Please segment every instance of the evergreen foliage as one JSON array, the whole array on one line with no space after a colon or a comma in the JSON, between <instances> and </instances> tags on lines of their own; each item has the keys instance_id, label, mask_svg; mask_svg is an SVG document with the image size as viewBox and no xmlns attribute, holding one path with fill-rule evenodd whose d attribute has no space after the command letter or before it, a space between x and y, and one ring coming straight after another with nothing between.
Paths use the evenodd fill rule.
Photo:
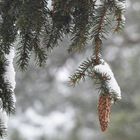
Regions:
<instances>
[{"instance_id":1,"label":"evergreen foliage","mask_svg":"<svg viewBox=\"0 0 140 140\"><path fill-rule=\"evenodd\" d=\"M13 90L10 83L8 82L10 81L6 81L4 75L6 71L6 67L8 63L4 56L1 53L0 60L0 80L1 78L0 83L0 93L1 103L0 108L1 106L0 111L1 114L3 114L3 112L6 112L9 116L10 114L15 112L15 105L13 97ZM6 133L6 131L5 122L2 121L4 121L1 117L0 120L0 136L3 137Z\"/></svg>"},{"instance_id":2,"label":"evergreen foliage","mask_svg":"<svg viewBox=\"0 0 140 140\"><path fill-rule=\"evenodd\" d=\"M107 37L110 32L118 32L122 30L125 21L124 17L125 5L124 7L125 0L52 0L52 9L49 9L47 0L1 0L0 3L0 68L0 88L1 90L0 97L2 101L2 109L6 111L9 114L15 111L14 109L11 86L10 86L9 82L5 81L3 77L5 73L5 66L7 63L5 58L5 54L9 54L10 49L17 38L19 43L16 49L17 55L17 64L21 70L26 70L27 68L32 54L35 54L35 60L39 66L42 66L45 62L47 58L47 54L56 46L58 45L58 42L62 40L65 35L71 35L71 44L68 50L70 52L82 50L90 40L93 42L93 52L91 57L83 62L78 69L74 75L70 79L73 86L82 79L84 79L88 76L96 80L97 78L100 79L101 84L100 89L104 88L104 80L108 80L106 74L97 76L93 69L94 66L100 64L101 51L103 39ZM1 128L0 132L2 132Z\"/></svg>"},{"instance_id":3,"label":"evergreen foliage","mask_svg":"<svg viewBox=\"0 0 140 140\"><path fill-rule=\"evenodd\" d=\"M89 40L93 40L95 45L94 48L100 48L102 43L102 39L107 37L107 34L114 29L114 31L120 31L124 25L124 21L123 14L125 9L124 4L125 1L117 0L86 0L88 1L82 0L53 0L52 5L53 9L50 10L48 7L48 1L44 0L26 0L22 1L18 0L19 1L13 0L2 0L0 3L1 10L0 8L1 17L0 32L1 41L0 44L2 53L9 53L9 49L16 39L18 37L20 41L17 50L17 56L18 58L17 63L22 70L24 70L27 68L31 55L35 52L36 58L40 65L41 65L47 57L47 52L53 49L64 36L65 35L71 35L71 42L72 42L70 46L69 51L78 51L83 49L86 45ZM45 47L40 44L43 40ZM116 22L116 26L112 27L113 26ZM42 37L44 38L42 41Z\"/></svg>"}]
</instances>

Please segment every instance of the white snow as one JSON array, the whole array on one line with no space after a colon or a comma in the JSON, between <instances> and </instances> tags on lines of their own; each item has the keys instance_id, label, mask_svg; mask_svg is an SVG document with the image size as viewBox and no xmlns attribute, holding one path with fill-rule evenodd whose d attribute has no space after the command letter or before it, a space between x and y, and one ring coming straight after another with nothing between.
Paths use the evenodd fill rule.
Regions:
<instances>
[{"instance_id":1,"label":"white snow","mask_svg":"<svg viewBox=\"0 0 140 140\"><path fill-rule=\"evenodd\" d=\"M14 48L12 48L11 47L10 52L7 56L6 54L5 56L7 60L8 64L6 67L5 80L9 82L11 84L13 92L14 92L15 86L16 86L15 77L15 72L13 64L14 54L15 56L14 52ZM13 93L13 99L15 103L16 101L16 99L14 94Z\"/></svg>"},{"instance_id":2,"label":"white snow","mask_svg":"<svg viewBox=\"0 0 140 140\"><path fill-rule=\"evenodd\" d=\"M4 125L4 126L7 130L8 124L8 117L6 113L6 112L1 109L0 110L0 119Z\"/></svg>"},{"instance_id":3,"label":"white snow","mask_svg":"<svg viewBox=\"0 0 140 140\"><path fill-rule=\"evenodd\" d=\"M60 70L59 68L56 74L56 79L59 81L65 82L69 80L68 76L69 78L69 72L67 68L66 67L62 67Z\"/></svg>"},{"instance_id":4,"label":"white snow","mask_svg":"<svg viewBox=\"0 0 140 140\"><path fill-rule=\"evenodd\" d=\"M5 56L8 62L8 66L6 68L6 74L5 78L10 82L12 87L13 87L13 91L14 90L16 85L15 78L15 73L13 64L14 54L15 56L14 52L14 48L12 48L11 47L10 52L9 54Z\"/></svg>"},{"instance_id":5,"label":"white snow","mask_svg":"<svg viewBox=\"0 0 140 140\"><path fill-rule=\"evenodd\" d=\"M45 115L43 116L38 113L32 108L28 108L27 111L18 116L11 121L10 121L12 128L10 129L17 129L18 127L18 130L21 136L23 136L24 139L31 140L36 140L43 135L46 136L51 139L52 137L52 139L59 135L64 134L67 136L68 133L73 129L75 122L74 123L75 114L74 110L72 108L68 108L63 112L58 111L54 111L47 115Z\"/></svg>"},{"instance_id":6,"label":"white snow","mask_svg":"<svg viewBox=\"0 0 140 140\"><path fill-rule=\"evenodd\" d=\"M52 0L48 0L48 6L51 11L53 8L52 4Z\"/></svg>"},{"instance_id":7,"label":"white snow","mask_svg":"<svg viewBox=\"0 0 140 140\"><path fill-rule=\"evenodd\" d=\"M11 84L13 92L13 96L12 94L14 102L16 102L15 93L14 95L14 90L16 85L15 78L15 73L13 64L14 54L14 48L12 48L11 47L10 52L7 56L6 54L5 56L7 60L8 64L6 67L6 72L4 76L5 80L9 82ZM1 108L0 111L0 118L4 124L5 128L7 128L8 122L8 117L5 111ZM2 102L1 100L0 102Z\"/></svg>"},{"instance_id":8,"label":"white snow","mask_svg":"<svg viewBox=\"0 0 140 140\"><path fill-rule=\"evenodd\" d=\"M125 11L126 7L126 3L118 0L115 0L117 7L121 8L122 10L123 8L123 13Z\"/></svg>"},{"instance_id":9,"label":"white snow","mask_svg":"<svg viewBox=\"0 0 140 140\"><path fill-rule=\"evenodd\" d=\"M125 22L126 20L125 16L122 14L121 17L122 21Z\"/></svg>"},{"instance_id":10,"label":"white snow","mask_svg":"<svg viewBox=\"0 0 140 140\"><path fill-rule=\"evenodd\" d=\"M101 62L103 63L100 64L95 66L94 69L95 72L101 74L107 74L107 77L108 75L110 79L106 82L106 84L109 90L109 93L113 95L113 97L117 99L121 99L121 91L119 86L117 82L111 69L109 65L103 60Z\"/></svg>"}]
</instances>

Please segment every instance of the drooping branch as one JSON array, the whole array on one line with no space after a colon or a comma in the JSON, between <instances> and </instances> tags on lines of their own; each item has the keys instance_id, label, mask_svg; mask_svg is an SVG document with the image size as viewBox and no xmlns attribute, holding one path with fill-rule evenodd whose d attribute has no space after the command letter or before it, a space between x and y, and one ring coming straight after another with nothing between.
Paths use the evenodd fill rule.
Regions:
<instances>
[{"instance_id":1,"label":"drooping branch","mask_svg":"<svg viewBox=\"0 0 140 140\"><path fill-rule=\"evenodd\" d=\"M92 36L94 39L93 45L94 47L94 52L96 60L96 64L99 64L101 50L102 44L102 38L104 38L104 33L106 33L105 31L106 19L107 17L106 16L107 12L108 8L107 10L107 5L105 1L104 3L97 8L96 11L98 13L95 17L95 20L93 25Z\"/></svg>"},{"instance_id":2,"label":"drooping branch","mask_svg":"<svg viewBox=\"0 0 140 140\"><path fill-rule=\"evenodd\" d=\"M85 80L86 76L88 76L89 72L88 74L88 71L90 68L95 66L95 59L93 58L89 58L91 59L88 59L82 63L76 71L70 78L70 83L73 87L74 86L82 80Z\"/></svg>"},{"instance_id":3,"label":"drooping branch","mask_svg":"<svg viewBox=\"0 0 140 140\"><path fill-rule=\"evenodd\" d=\"M16 26L14 25L16 20L16 4L18 3L13 0L2 0L0 3L0 13L1 17L0 26L0 49L1 47L0 51L5 53L8 54L12 43L15 41L17 31L16 30Z\"/></svg>"}]
</instances>

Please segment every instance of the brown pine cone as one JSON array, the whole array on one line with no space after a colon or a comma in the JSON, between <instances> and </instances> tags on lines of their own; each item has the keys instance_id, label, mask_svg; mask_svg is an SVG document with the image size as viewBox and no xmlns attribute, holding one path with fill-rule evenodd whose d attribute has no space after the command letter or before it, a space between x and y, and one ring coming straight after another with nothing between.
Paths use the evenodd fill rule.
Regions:
<instances>
[{"instance_id":1,"label":"brown pine cone","mask_svg":"<svg viewBox=\"0 0 140 140\"><path fill-rule=\"evenodd\" d=\"M98 108L99 121L100 123L101 129L103 132L107 130L110 119L111 107L111 99L110 95L106 95L108 94L104 95L100 95L99 99Z\"/></svg>"}]
</instances>

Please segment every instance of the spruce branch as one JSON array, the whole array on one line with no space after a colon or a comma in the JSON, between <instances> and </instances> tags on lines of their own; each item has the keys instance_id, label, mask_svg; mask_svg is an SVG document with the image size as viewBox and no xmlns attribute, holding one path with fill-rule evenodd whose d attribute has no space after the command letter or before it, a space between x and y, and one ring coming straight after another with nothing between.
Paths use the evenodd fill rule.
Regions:
<instances>
[{"instance_id":1,"label":"spruce branch","mask_svg":"<svg viewBox=\"0 0 140 140\"><path fill-rule=\"evenodd\" d=\"M32 41L32 34L30 33L31 34L27 33L26 33L22 35L21 36L20 46L17 50L17 64L21 70L26 70L29 63L31 53L32 49L32 45L31 47Z\"/></svg>"},{"instance_id":2,"label":"spruce branch","mask_svg":"<svg viewBox=\"0 0 140 140\"><path fill-rule=\"evenodd\" d=\"M85 47L87 43L87 41L89 34L86 30L86 29L83 28L82 30L78 30L80 31L76 33L71 40L72 42L68 50L69 53L74 52L81 52Z\"/></svg>"},{"instance_id":3,"label":"spruce branch","mask_svg":"<svg viewBox=\"0 0 140 140\"><path fill-rule=\"evenodd\" d=\"M63 29L61 28L57 28L59 29L55 28L55 25L52 25L52 29L49 30L51 30L49 34L45 34L47 35L44 40L44 45L45 43L48 52L51 52L52 51L54 47L58 45L58 41L61 40L62 40L63 36Z\"/></svg>"},{"instance_id":4,"label":"spruce branch","mask_svg":"<svg viewBox=\"0 0 140 140\"><path fill-rule=\"evenodd\" d=\"M104 94L109 94L109 89L107 85L108 81L110 80L110 76L106 73L94 72L94 76L95 84L96 84L98 88L96 88L100 91L98 92Z\"/></svg>"},{"instance_id":5,"label":"spruce branch","mask_svg":"<svg viewBox=\"0 0 140 140\"><path fill-rule=\"evenodd\" d=\"M116 14L116 19L117 23L115 28L114 31L115 32L119 32L123 30L125 24L125 20L123 16L124 15L118 14Z\"/></svg>"},{"instance_id":6,"label":"spruce branch","mask_svg":"<svg viewBox=\"0 0 140 140\"><path fill-rule=\"evenodd\" d=\"M10 81L6 81L4 77L4 76L6 72L6 67L8 64L8 63L3 55L2 57L1 55L0 60L0 80L1 78L0 83L0 97L2 101L2 109L6 111L6 113L10 115L10 114L15 112L15 104L13 96L14 92L13 94L13 90L10 83L8 82Z\"/></svg>"},{"instance_id":7,"label":"spruce branch","mask_svg":"<svg viewBox=\"0 0 140 140\"><path fill-rule=\"evenodd\" d=\"M99 62L100 58L100 54L102 43L102 38L105 36L102 34L106 33L104 31L106 23L105 25L105 21L107 12L107 8L105 4L106 4L104 1L104 4L100 5L96 10L97 13L94 19L95 19L95 20L93 24L92 34L91 37L94 38L95 47L94 51L95 50L94 52L96 60L96 64L97 64L101 63Z\"/></svg>"},{"instance_id":8,"label":"spruce branch","mask_svg":"<svg viewBox=\"0 0 140 140\"><path fill-rule=\"evenodd\" d=\"M40 39L39 39L38 35L32 40L32 44L35 55L35 58L38 66L39 64L40 68L42 65L46 63L47 55L45 49L41 47L40 43Z\"/></svg>"},{"instance_id":9,"label":"spruce branch","mask_svg":"<svg viewBox=\"0 0 140 140\"><path fill-rule=\"evenodd\" d=\"M40 47L41 36L43 31L44 27L48 21L46 18L46 17L48 13L47 2L44 0L39 0L41 1L36 0L34 1L27 1L22 3L22 7L19 12L20 12L20 15L17 22L17 26L19 30L20 34L20 41L19 45L20 45L17 50L17 59L18 57L17 63L21 70L26 70L29 63L30 58L33 51L35 52L35 54L37 62L40 66L44 63L45 63L47 57L46 56L46 52L44 47L44 49Z\"/></svg>"},{"instance_id":10,"label":"spruce branch","mask_svg":"<svg viewBox=\"0 0 140 140\"><path fill-rule=\"evenodd\" d=\"M75 8L72 14L73 19L74 17L73 23L74 25L71 30L72 30L72 38L71 40L72 42L68 50L69 52L76 51L80 51L84 48L87 43L87 41L89 37L90 24L89 20L91 15L90 9L94 7L92 7L93 1L81 1L83 0L75 2L76 4L75 3Z\"/></svg>"},{"instance_id":11,"label":"spruce branch","mask_svg":"<svg viewBox=\"0 0 140 140\"><path fill-rule=\"evenodd\" d=\"M114 13L114 19L115 17L114 22L115 20L116 24L114 28L114 32L118 32L122 31L123 27L124 29L125 21L124 13L125 11L125 1L127 0L118 1L120 0L114 0L110 3L109 7L110 11Z\"/></svg>"},{"instance_id":12,"label":"spruce branch","mask_svg":"<svg viewBox=\"0 0 140 140\"><path fill-rule=\"evenodd\" d=\"M49 32L46 37L45 42L47 50L50 51L57 45L58 45L58 41L61 41L64 35L65 33L65 35L69 33L70 29L71 15L71 5L69 5L69 1L67 0L63 1L63 2L60 0L54 0L52 1L53 3L53 8L51 12L51 17L50 21L51 20Z\"/></svg>"},{"instance_id":13,"label":"spruce branch","mask_svg":"<svg viewBox=\"0 0 140 140\"><path fill-rule=\"evenodd\" d=\"M0 98L1 98L3 103L2 104L3 111L4 109L8 115L15 113L15 102L13 96L14 93L13 92L11 85L8 81L3 81L2 79L2 81L0 84L1 90L0 94L1 94ZM3 82L5 84L1 85L2 82Z\"/></svg>"},{"instance_id":14,"label":"spruce branch","mask_svg":"<svg viewBox=\"0 0 140 140\"><path fill-rule=\"evenodd\" d=\"M125 3L123 2L119 2L121 1L117 2L116 0L115 7L115 14L116 22L116 26L114 30L116 32L122 31L123 27L124 29L125 21L124 13L125 11L125 6L124 8Z\"/></svg>"},{"instance_id":15,"label":"spruce branch","mask_svg":"<svg viewBox=\"0 0 140 140\"><path fill-rule=\"evenodd\" d=\"M80 82L80 80L85 80L85 77L89 74L87 73L89 68L94 66L95 64L95 62L93 58L91 58L86 60L79 66L79 67L76 71L70 78L70 83L73 87L74 86Z\"/></svg>"},{"instance_id":16,"label":"spruce branch","mask_svg":"<svg viewBox=\"0 0 140 140\"><path fill-rule=\"evenodd\" d=\"M15 5L14 1L15 2L16 1L10 0L5 0L1 2L0 5L0 9L1 7L0 12L1 16L2 20L1 18L0 29L0 46L1 50L0 51L5 53L8 54L10 49L11 44L15 41L17 31L15 25L14 26L16 18L15 15L15 10L17 9L14 9Z\"/></svg>"},{"instance_id":17,"label":"spruce branch","mask_svg":"<svg viewBox=\"0 0 140 140\"><path fill-rule=\"evenodd\" d=\"M95 84L98 84L99 93L102 94L109 94L113 100L117 100L121 99L121 91L119 86L110 67L103 59L102 62L98 65L96 65L93 69L94 74Z\"/></svg>"},{"instance_id":18,"label":"spruce branch","mask_svg":"<svg viewBox=\"0 0 140 140\"><path fill-rule=\"evenodd\" d=\"M95 12L96 16L94 17L94 21L92 27L93 25L93 28L91 34L91 38L97 37L100 38L104 38L104 32L105 34L104 30L105 26L105 22L107 11L107 7L105 2L104 4L103 4L98 7L97 6L96 13Z\"/></svg>"}]
</instances>

